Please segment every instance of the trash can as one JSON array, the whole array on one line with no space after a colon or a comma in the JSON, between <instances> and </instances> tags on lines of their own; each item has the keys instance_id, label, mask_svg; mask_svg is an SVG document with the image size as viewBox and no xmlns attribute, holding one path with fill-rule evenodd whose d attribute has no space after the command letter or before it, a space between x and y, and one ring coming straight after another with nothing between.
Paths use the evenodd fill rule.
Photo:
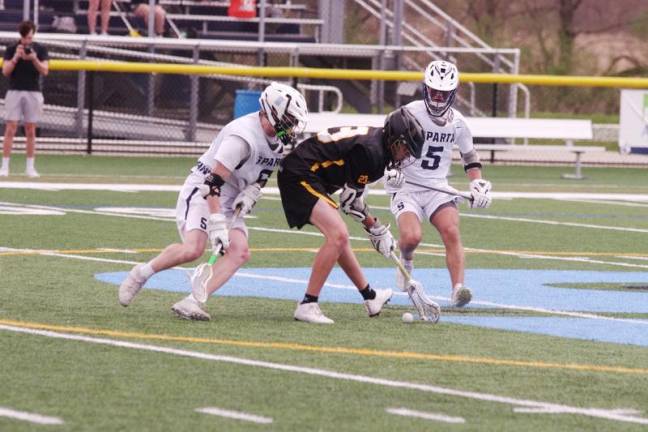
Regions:
<instances>
[{"instance_id":1,"label":"trash can","mask_svg":"<svg viewBox=\"0 0 648 432\"><path fill-rule=\"evenodd\" d=\"M251 90L236 90L235 100L234 105L234 118L237 118L255 111L259 111L260 109L259 99L262 93L261 91Z\"/></svg>"}]
</instances>

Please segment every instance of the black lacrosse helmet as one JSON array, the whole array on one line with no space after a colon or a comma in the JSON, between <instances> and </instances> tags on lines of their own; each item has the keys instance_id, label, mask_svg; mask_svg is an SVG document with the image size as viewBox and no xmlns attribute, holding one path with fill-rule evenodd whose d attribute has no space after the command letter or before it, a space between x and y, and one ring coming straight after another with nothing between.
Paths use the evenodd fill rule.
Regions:
<instances>
[{"instance_id":1,"label":"black lacrosse helmet","mask_svg":"<svg viewBox=\"0 0 648 432\"><path fill-rule=\"evenodd\" d=\"M422 149L425 139L425 133L423 128L420 123L412 113L403 106L389 114L386 118L383 130L383 141L386 148L390 153L392 161L395 165L401 165L403 161L394 160L395 152L399 145L405 145L409 152L411 158L416 159L421 158Z\"/></svg>"}]
</instances>

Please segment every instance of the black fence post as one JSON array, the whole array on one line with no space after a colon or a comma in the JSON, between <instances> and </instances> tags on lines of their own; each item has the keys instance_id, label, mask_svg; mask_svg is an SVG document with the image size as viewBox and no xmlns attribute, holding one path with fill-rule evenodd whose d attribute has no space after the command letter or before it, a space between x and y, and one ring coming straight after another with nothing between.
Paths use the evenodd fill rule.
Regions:
<instances>
[{"instance_id":1,"label":"black fence post","mask_svg":"<svg viewBox=\"0 0 648 432\"><path fill-rule=\"evenodd\" d=\"M88 111L87 138L87 154L92 154L93 125L94 94L94 83L95 71L89 71L87 75L88 81L86 87L86 104Z\"/></svg>"}]
</instances>

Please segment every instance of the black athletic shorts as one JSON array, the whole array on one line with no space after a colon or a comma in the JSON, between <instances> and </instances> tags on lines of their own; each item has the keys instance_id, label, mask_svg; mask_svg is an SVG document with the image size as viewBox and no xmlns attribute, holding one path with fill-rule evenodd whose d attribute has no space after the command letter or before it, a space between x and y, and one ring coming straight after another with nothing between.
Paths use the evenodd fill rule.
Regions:
<instances>
[{"instance_id":1,"label":"black athletic shorts","mask_svg":"<svg viewBox=\"0 0 648 432\"><path fill-rule=\"evenodd\" d=\"M278 173L278 184L282 203L285 215L288 223L291 228L296 227L300 229L305 225L309 223L312 211L318 200L322 199L333 207L338 209L338 204L328 194L325 187L320 178L312 173L305 164L298 160L294 160L284 159Z\"/></svg>"}]
</instances>

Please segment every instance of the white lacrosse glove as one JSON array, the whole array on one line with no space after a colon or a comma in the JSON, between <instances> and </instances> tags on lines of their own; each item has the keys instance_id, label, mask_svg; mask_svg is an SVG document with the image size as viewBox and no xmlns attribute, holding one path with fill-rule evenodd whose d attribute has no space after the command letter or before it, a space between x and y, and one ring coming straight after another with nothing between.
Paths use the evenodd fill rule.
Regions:
<instances>
[{"instance_id":1,"label":"white lacrosse glove","mask_svg":"<svg viewBox=\"0 0 648 432\"><path fill-rule=\"evenodd\" d=\"M364 190L358 190L345 185L340 195L340 205L343 212L359 222L363 222L367 217L367 206L364 200L363 194Z\"/></svg>"},{"instance_id":2,"label":"white lacrosse glove","mask_svg":"<svg viewBox=\"0 0 648 432\"><path fill-rule=\"evenodd\" d=\"M470 208L487 208L491 205L492 199L490 192L492 187L491 182L483 179L476 179L471 181L470 186L470 191L472 195L473 199L470 203Z\"/></svg>"},{"instance_id":3,"label":"white lacrosse glove","mask_svg":"<svg viewBox=\"0 0 648 432\"><path fill-rule=\"evenodd\" d=\"M381 254L387 258L389 258L391 254L395 249L396 243L389 229L390 225L382 225L376 218L376 221L372 227L368 228L364 228L368 235L370 241L375 249Z\"/></svg>"},{"instance_id":4,"label":"white lacrosse glove","mask_svg":"<svg viewBox=\"0 0 648 432\"><path fill-rule=\"evenodd\" d=\"M395 169L386 169L384 173L384 182L385 186L396 189L400 188L403 184L405 180L405 177L401 170Z\"/></svg>"},{"instance_id":5,"label":"white lacrosse glove","mask_svg":"<svg viewBox=\"0 0 648 432\"><path fill-rule=\"evenodd\" d=\"M210 214L207 225L207 230L212 249L216 253L221 253L229 247L229 235L226 216L220 213L213 213L215 214Z\"/></svg>"},{"instance_id":6,"label":"white lacrosse glove","mask_svg":"<svg viewBox=\"0 0 648 432\"><path fill-rule=\"evenodd\" d=\"M233 208L240 208L241 217L251 212L256 203L260 198L262 194L261 186L257 183L252 183L246 187L238 194L233 203Z\"/></svg>"}]
</instances>

